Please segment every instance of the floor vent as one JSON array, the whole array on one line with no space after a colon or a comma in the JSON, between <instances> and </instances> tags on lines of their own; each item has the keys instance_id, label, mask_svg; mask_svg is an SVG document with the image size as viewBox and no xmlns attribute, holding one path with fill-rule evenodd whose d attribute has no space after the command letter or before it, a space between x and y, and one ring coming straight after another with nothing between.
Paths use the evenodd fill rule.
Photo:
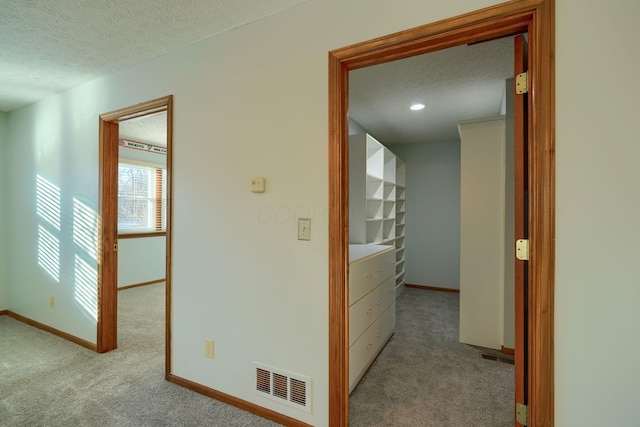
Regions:
<instances>
[{"instance_id":1,"label":"floor vent","mask_svg":"<svg viewBox=\"0 0 640 427\"><path fill-rule=\"evenodd\" d=\"M311 413L311 378L254 362L255 368L254 382L255 392L258 394L268 398Z\"/></svg>"},{"instance_id":2,"label":"floor vent","mask_svg":"<svg viewBox=\"0 0 640 427\"><path fill-rule=\"evenodd\" d=\"M484 353L480 353L481 357L484 359L496 361L509 364L514 365L514 360L510 358L504 357L502 357L495 355Z\"/></svg>"}]
</instances>

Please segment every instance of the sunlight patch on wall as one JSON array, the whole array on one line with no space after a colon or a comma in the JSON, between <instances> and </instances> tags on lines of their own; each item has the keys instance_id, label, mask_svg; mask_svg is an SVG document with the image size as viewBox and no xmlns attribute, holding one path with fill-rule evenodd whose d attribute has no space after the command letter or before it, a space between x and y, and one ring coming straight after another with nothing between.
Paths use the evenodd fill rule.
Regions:
<instances>
[{"instance_id":1,"label":"sunlight patch on wall","mask_svg":"<svg viewBox=\"0 0 640 427\"><path fill-rule=\"evenodd\" d=\"M61 216L61 202L60 189L49 181L41 176L37 174L36 191L36 211L38 215L58 230L60 230Z\"/></svg>"},{"instance_id":2,"label":"sunlight patch on wall","mask_svg":"<svg viewBox=\"0 0 640 427\"><path fill-rule=\"evenodd\" d=\"M38 225L38 265L50 276L57 282L59 283L59 276L60 264L59 260L60 252L60 244L58 239L41 225Z\"/></svg>"},{"instance_id":3,"label":"sunlight patch on wall","mask_svg":"<svg viewBox=\"0 0 640 427\"><path fill-rule=\"evenodd\" d=\"M38 174L36 180L36 210L37 214L44 222L38 225L38 265L59 284L60 278L60 240L50 231L59 232L61 224L61 203L60 188Z\"/></svg>"},{"instance_id":4,"label":"sunlight patch on wall","mask_svg":"<svg viewBox=\"0 0 640 427\"><path fill-rule=\"evenodd\" d=\"M93 319L97 320L97 272L96 268L91 266L78 255L76 253L75 258L74 269L75 275L74 298L78 303Z\"/></svg>"},{"instance_id":5,"label":"sunlight patch on wall","mask_svg":"<svg viewBox=\"0 0 640 427\"><path fill-rule=\"evenodd\" d=\"M98 232L97 213L86 204L75 198L73 200L73 242L82 249L95 261L97 260Z\"/></svg>"}]
</instances>

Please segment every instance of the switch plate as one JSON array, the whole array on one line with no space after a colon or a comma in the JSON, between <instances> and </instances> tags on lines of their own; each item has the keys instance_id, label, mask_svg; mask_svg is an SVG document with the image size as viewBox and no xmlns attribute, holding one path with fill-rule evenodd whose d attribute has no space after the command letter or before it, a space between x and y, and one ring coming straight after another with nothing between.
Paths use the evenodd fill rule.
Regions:
<instances>
[{"instance_id":1,"label":"switch plate","mask_svg":"<svg viewBox=\"0 0 640 427\"><path fill-rule=\"evenodd\" d=\"M298 240L310 240L310 235L311 219L309 218L299 218L298 221Z\"/></svg>"},{"instance_id":2,"label":"switch plate","mask_svg":"<svg viewBox=\"0 0 640 427\"><path fill-rule=\"evenodd\" d=\"M55 296L50 296L50 306L51 308L55 307Z\"/></svg>"},{"instance_id":3,"label":"switch plate","mask_svg":"<svg viewBox=\"0 0 640 427\"><path fill-rule=\"evenodd\" d=\"M212 339L205 339L205 357L213 359L214 357L214 340Z\"/></svg>"},{"instance_id":4,"label":"switch plate","mask_svg":"<svg viewBox=\"0 0 640 427\"><path fill-rule=\"evenodd\" d=\"M261 193L265 191L265 178L261 177L255 177L251 178L251 192L256 193Z\"/></svg>"}]
</instances>

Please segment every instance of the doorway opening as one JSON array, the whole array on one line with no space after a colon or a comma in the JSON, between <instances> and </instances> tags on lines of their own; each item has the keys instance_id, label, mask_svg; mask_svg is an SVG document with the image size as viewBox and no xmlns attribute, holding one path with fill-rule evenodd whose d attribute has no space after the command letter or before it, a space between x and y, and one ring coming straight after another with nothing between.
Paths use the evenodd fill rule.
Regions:
<instances>
[{"instance_id":1,"label":"doorway opening","mask_svg":"<svg viewBox=\"0 0 640 427\"><path fill-rule=\"evenodd\" d=\"M554 196L555 177L553 148L554 144L554 5L552 0L535 3L510 2L406 31L330 52L329 59L330 210L329 231L329 293L330 299L329 326L330 340L329 417L331 425L348 425L349 384L348 265L348 124L347 120L349 71L368 66L405 58L463 44L476 43L522 33L529 33L529 85L532 95L528 101L528 117L529 162L526 166L529 187L528 226L531 245L528 273L529 287L527 298L527 354L529 425L553 425L553 346Z\"/></svg>"},{"instance_id":2,"label":"doorway opening","mask_svg":"<svg viewBox=\"0 0 640 427\"><path fill-rule=\"evenodd\" d=\"M170 373L170 351L171 283L172 189L173 176L172 169L172 138L173 96L167 96L100 115L99 121L100 125L99 136L100 167L99 174L100 183L99 212L100 222L99 226L98 289L98 314L97 351L101 353L117 348L118 267L118 167L120 140L119 124L131 120L160 115L166 115L166 172L164 188L165 195L156 194L166 205L163 210L161 206L156 205L155 227L164 228L165 238L165 334L165 378ZM163 180L161 173L155 175L158 182Z\"/></svg>"},{"instance_id":3,"label":"doorway opening","mask_svg":"<svg viewBox=\"0 0 640 427\"><path fill-rule=\"evenodd\" d=\"M349 112L350 316L350 389L354 389L357 376L372 363L356 393L350 394L350 421L357 424L381 418L398 408L397 400L382 396L405 396L422 401L424 409L402 414L415 422L427 412L434 421L440 416L466 425L470 417L483 426L513 419L514 386L513 353L515 348L514 259L513 253L515 208L514 163L514 37L507 37L439 51L349 71ZM357 232L364 227L375 248L380 244L395 246L395 323L395 338L385 347L386 335L374 340L362 332L364 327L380 330L389 323L383 315L367 314L368 324L357 315L365 310L352 291L359 281L357 256L364 243ZM383 164L384 193L375 181L378 166L376 141L397 158L394 170L392 160ZM476 356L500 355L500 360L511 360L511 365L476 362ZM421 101L428 106L420 112L410 111L411 102ZM366 161L358 143L365 132L367 136ZM372 350L366 352L369 362L362 363L361 348L372 342ZM395 222L387 236L385 227L380 234L380 223ZM468 388L455 383L455 378L464 377ZM487 401L492 401L491 411L487 411Z\"/></svg>"}]
</instances>

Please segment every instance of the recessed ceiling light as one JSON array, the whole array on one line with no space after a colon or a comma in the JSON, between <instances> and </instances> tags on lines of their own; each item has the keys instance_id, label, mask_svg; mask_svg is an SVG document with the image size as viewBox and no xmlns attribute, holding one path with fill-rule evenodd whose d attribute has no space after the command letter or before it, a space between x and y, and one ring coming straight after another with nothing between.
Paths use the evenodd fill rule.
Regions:
<instances>
[{"instance_id":1,"label":"recessed ceiling light","mask_svg":"<svg viewBox=\"0 0 640 427\"><path fill-rule=\"evenodd\" d=\"M415 103L410 106L410 108L411 110L416 111L421 110L425 108L425 104L421 103Z\"/></svg>"}]
</instances>

